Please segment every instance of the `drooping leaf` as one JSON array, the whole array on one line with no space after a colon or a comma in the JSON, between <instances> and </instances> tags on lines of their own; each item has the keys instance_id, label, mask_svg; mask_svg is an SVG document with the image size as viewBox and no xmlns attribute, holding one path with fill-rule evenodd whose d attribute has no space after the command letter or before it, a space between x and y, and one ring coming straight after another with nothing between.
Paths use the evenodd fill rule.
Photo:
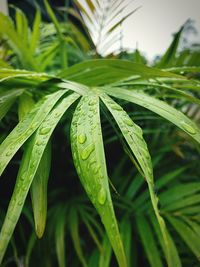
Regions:
<instances>
[{"instance_id":1,"label":"drooping leaf","mask_svg":"<svg viewBox=\"0 0 200 267\"><path fill-rule=\"evenodd\" d=\"M99 267L109 267L110 265L111 258L112 254L112 248L110 244L109 240L106 234L104 234L102 244L103 249L101 254L100 252L99 263Z\"/></svg>"},{"instance_id":2,"label":"drooping leaf","mask_svg":"<svg viewBox=\"0 0 200 267\"><path fill-rule=\"evenodd\" d=\"M43 235L45 229L47 213L47 189L50 170L51 164L51 144L49 143L46 147L35 175L33 181L31 185L31 195L33 211L34 216L35 228L36 234L40 239Z\"/></svg>"},{"instance_id":3,"label":"drooping leaf","mask_svg":"<svg viewBox=\"0 0 200 267\"><path fill-rule=\"evenodd\" d=\"M146 143L143 138L141 128L134 123L130 118L126 112L114 101L110 97L105 94L101 94L101 98L108 109L114 118L120 129L127 143L135 157L144 175L144 177L147 182L152 205L156 215L163 237L164 242L167 253L167 257L168 265L172 267L173 265L173 261L171 247L169 246L168 233L165 223L159 211L158 206L158 198L155 193L153 173L151 159Z\"/></svg>"},{"instance_id":4,"label":"drooping leaf","mask_svg":"<svg viewBox=\"0 0 200 267\"><path fill-rule=\"evenodd\" d=\"M106 231L120 266L123 267L127 266L123 247L117 224L112 204L109 188L107 172L103 145L99 112L99 99L97 95L91 93L83 96L74 114L71 129L71 142L74 161L80 180L90 199L97 210L105 227Z\"/></svg>"},{"instance_id":5,"label":"drooping leaf","mask_svg":"<svg viewBox=\"0 0 200 267\"><path fill-rule=\"evenodd\" d=\"M13 194L12 195L4 222L1 230L0 237L0 263L1 263L6 250L7 246L12 235L20 215L27 195L32 182L37 170L43 154L48 142L51 135L54 129L65 112L74 101L76 101L79 96L78 94L74 93L73 94L63 99L51 112L45 119L36 132L31 138L24 153L23 157L18 174ZM52 99L48 96L48 105L49 103L48 112L52 107ZM55 94L53 94L54 100L54 104L58 98L58 91L57 93L57 99ZM40 117L42 116L40 113Z\"/></svg>"},{"instance_id":6,"label":"drooping leaf","mask_svg":"<svg viewBox=\"0 0 200 267\"><path fill-rule=\"evenodd\" d=\"M66 90L62 90L52 94L43 99L37 103L34 109L33 109L25 116L23 120L19 122L15 128L12 131L6 138L0 146L0 176L2 173L7 165L14 155L23 144L36 130L45 118L56 103L66 92Z\"/></svg>"},{"instance_id":7,"label":"drooping leaf","mask_svg":"<svg viewBox=\"0 0 200 267\"><path fill-rule=\"evenodd\" d=\"M113 88L109 87L105 88L102 87L102 89L112 96L134 103L150 110L158 114L166 119L170 121L188 134L195 140L199 143L200 143L200 130L198 126L191 120L181 112L169 105L165 102L150 96L144 93L134 91L130 91L126 89L121 90L120 88Z\"/></svg>"}]
</instances>

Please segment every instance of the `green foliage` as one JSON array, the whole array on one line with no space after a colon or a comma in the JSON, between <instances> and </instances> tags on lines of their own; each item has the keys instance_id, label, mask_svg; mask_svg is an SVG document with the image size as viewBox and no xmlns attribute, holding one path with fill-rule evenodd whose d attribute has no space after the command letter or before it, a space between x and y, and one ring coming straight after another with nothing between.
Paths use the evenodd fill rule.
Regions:
<instances>
[{"instance_id":1,"label":"green foliage","mask_svg":"<svg viewBox=\"0 0 200 267\"><path fill-rule=\"evenodd\" d=\"M20 239L27 241L20 218L21 212L37 234L32 233L26 245L24 260L26 266L34 266L34 256L40 258L40 266L85 266L115 266L117 261L120 267L138 266L143 263L152 266L190 266L195 263L193 255L199 259L200 250L199 231L200 186L197 180L197 161L200 139L200 129L197 122L182 112L189 102L199 105L199 80L193 75L199 73L199 65L180 66L177 62L177 50L183 28L176 34L172 44L155 68L144 65L138 53L135 62L119 59L93 59L69 66L73 46L77 59L80 52L80 40L82 35L69 24L68 30L58 20L49 4L45 1L47 12L53 23L48 29L46 36L42 33L40 10L36 12L32 30L28 26L27 18L20 10L16 9L15 25L7 16L1 14L0 23L0 34L5 41L12 56L7 63L11 68L0 68L0 115L1 121L0 170L1 174L11 168L17 157L19 164L19 168L13 192L10 197L6 215L0 217L2 224L0 235L0 262L6 266L7 255L13 254L15 262L21 261L13 238L15 228L20 230ZM58 159L68 163L72 160L81 183L88 197L81 191L76 196L77 184L73 189L67 188L63 184L48 194L50 180L57 180L60 175L76 180L76 173L70 165L67 174L55 166L56 159L53 153L60 148ZM101 1L87 1L89 13L77 2L83 17L90 19L90 13L94 14ZM110 26L107 33L112 33L132 12ZM172 149L181 157L187 157L187 153L193 153L194 160L186 161L175 156ZM115 164L115 158L110 158L109 148L115 151L120 160L119 164ZM146 256L143 260L137 258L137 253L141 246ZM77 257L72 257L67 249L72 243ZM116 16L125 7L117 0ZM180 256L187 254L187 246L191 251L191 261ZM167 158L168 153L172 158L168 165L163 163ZM30 189L31 195L32 216L30 204L27 198ZM12 122L13 131L4 127ZM57 132L64 135L61 139L57 138ZM88 234L85 241L83 233L86 229ZM62 194L62 187L64 192L63 200L58 200ZM107 13L112 11L114 6L109 6ZM179 249L180 239L185 242ZM46 252L41 255L41 247ZM89 206L88 198L94 207ZM111 257L114 250L115 258ZM104 226L104 231L98 217Z\"/></svg>"}]
</instances>

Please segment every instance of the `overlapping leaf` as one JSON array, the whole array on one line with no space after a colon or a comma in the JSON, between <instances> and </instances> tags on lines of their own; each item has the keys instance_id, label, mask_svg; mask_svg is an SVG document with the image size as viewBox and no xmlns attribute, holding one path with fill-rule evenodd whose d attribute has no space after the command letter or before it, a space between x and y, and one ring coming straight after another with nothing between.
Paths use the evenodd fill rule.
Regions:
<instances>
[{"instance_id":1,"label":"overlapping leaf","mask_svg":"<svg viewBox=\"0 0 200 267\"><path fill-rule=\"evenodd\" d=\"M0 262L2 262L3 257L9 241L13 233L15 227L18 220L24 203L30 187L37 170L43 154L48 142L51 135L54 129L64 113L68 108L79 96L78 94L74 93L73 94L63 99L52 111L49 116L45 117L41 112L45 113L43 109L40 108L40 118L44 116L43 118L44 122L40 126L35 134L31 138L24 153L23 157L18 174L16 183L12 197L10 201L7 213L1 230L0 237ZM62 95L60 91L53 95L54 99L54 105L65 92L63 90ZM52 108L52 94L46 101L48 104L48 113ZM5 143L1 144L1 148L4 147ZM8 143L8 138L4 141ZM24 135L28 138L30 136ZM35 111L33 114L37 114ZM29 116L25 117L29 119ZM36 115L37 119L38 121L39 119ZM23 140L25 140L25 136Z\"/></svg>"},{"instance_id":2,"label":"overlapping leaf","mask_svg":"<svg viewBox=\"0 0 200 267\"><path fill-rule=\"evenodd\" d=\"M99 111L99 99L97 95L91 93L83 96L74 114L71 129L71 137L72 151L75 165L82 184L86 191L90 199L97 210L101 218L118 261L119 265L124 267L127 266L126 259L116 220L113 208L109 189L105 158L101 130Z\"/></svg>"}]
</instances>

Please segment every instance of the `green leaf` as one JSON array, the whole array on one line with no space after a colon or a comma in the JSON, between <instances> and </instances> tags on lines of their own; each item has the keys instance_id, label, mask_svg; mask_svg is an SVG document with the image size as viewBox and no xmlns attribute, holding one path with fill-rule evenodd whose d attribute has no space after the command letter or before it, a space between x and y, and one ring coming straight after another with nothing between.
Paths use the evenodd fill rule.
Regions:
<instances>
[{"instance_id":1,"label":"green leaf","mask_svg":"<svg viewBox=\"0 0 200 267\"><path fill-rule=\"evenodd\" d=\"M26 93L24 93L19 97L19 101L18 112L19 121L23 119L26 114L32 109L35 103L33 99L30 95L25 92Z\"/></svg>"},{"instance_id":2,"label":"green leaf","mask_svg":"<svg viewBox=\"0 0 200 267\"><path fill-rule=\"evenodd\" d=\"M14 26L10 18L6 16L2 13L0 13L0 34L2 37L2 38L6 40L11 48L16 53L20 60L23 66L29 68L37 69L37 64L29 51L29 49L26 43L21 40L21 37L14 28Z\"/></svg>"},{"instance_id":3,"label":"green leaf","mask_svg":"<svg viewBox=\"0 0 200 267\"><path fill-rule=\"evenodd\" d=\"M50 170L51 164L51 147L50 142L46 147L35 175L33 181L31 185L31 195L33 211L34 216L35 228L36 234L40 239L43 235L45 228L46 224L47 208L47 189Z\"/></svg>"},{"instance_id":4,"label":"green leaf","mask_svg":"<svg viewBox=\"0 0 200 267\"><path fill-rule=\"evenodd\" d=\"M180 267L182 266L177 249L177 248L174 243L173 239L172 239L170 234L168 234L169 245L170 247L172 261L173 265L172 266L176 267ZM164 242L163 244L162 234L159 227L158 223L154 214L150 214L150 220L152 224L156 235L158 239L164 253L167 260L167 254L166 252Z\"/></svg>"},{"instance_id":5,"label":"green leaf","mask_svg":"<svg viewBox=\"0 0 200 267\"><path fill-rule=\"evenodd\" d=\"M200 144L200 130L198 126L191 120L181 112L166 103L165 102L150 96L144 93L142 93L134 91L130 91L126 89L116 88L107 87L107 88L103 87L105 88L101 88L109 94L115 97L134 103L150 110L158 114L166 119L170 121L184 131Z\"/></svg>"},{"instance_id":6,"label":"green leaf","mask_svg":"<svg viewBox=\"0 0 200 267\"><path fill-rule=\"evenodd\" d=\"M60 25L52 9L47 0L44 0L44 3L48 14L54 24L55 27L58 35L61 40L62 38L62 33L60 29Z\"/></svg>"},{"instance_id":7,"label":"green leaf","mask_svg":"<svg viewBox=\"0 0 200 267\"><path fill-rule=\"evenodd\" d=\"M56 250L58 262L59 267L64 267L66 266L65 249L65 231L66 219L66 215L65 210L61 209L58 210L60 211L56 213L56 217L55 232L55 238Z\"/></svg>"},{"instance_id":8,"label":"green leaf","mask_svg":"<svg viewBox=\"0 0 200 267\"><path fill-rule=\"evenodd\" d=\"M143 138L142 135L142 129L132 121L126 112L122 109L120 105L119 105L108 96L106 94L102 94L101 97L102 100L114 118L118 125L123 135L131 149L143 172L145 177L145 179L149 179L149 183L153 182L152 181L152 168L151 159L146 143Z\"/></svg>"},{"instance_id":9,"label":"green leaf","mask_svg":"<svg viewBox=\"0 0 200 267\"><path fill-rule=\"evenodd\" d=\"M18 123L18 124L6 138L2 143L0 146L0 175L1 175L9 162L18 150L24 143L36 130L40 125L45 118L56 103L66 92L66 90L61 90L57 92L47 96L36 104L35 108L33 109L25 116L23 120Z\"/></svg>"},{"instance_id":10,"label":"green leaf","mask_svg":"<svg viewBox=\"0 0 200 267\"><path fill-rule=\"evenodd\" d=\"M100 253L99 262L99 266L97 267L109 267L110 265L111 258L112 254L112 248L109 241L108 236L105 234L104 233L102 244L103 250L101 254Z\"/></svg>"},{"instance_id":11,"label":"green leaf","mask_svg":"<svg viewBox=\"0 0 200 267\"><path fill-rule=\"evenodd\" d=\"M159 252L155 239L152 233L152 230L147 222L146 218L145 218L142 216L137 216L136 219L137 226L140 237L149 262L152 267L161 267L163 266Z\"/></svg>"},{"instance_id":12,"label":"green leaf","mask_svg":"<svg viewBox=\"0 0 200 267\"><path fill-rule=\"evenodd\" d=\"M31 37L30 48L31 53L34 54L36 51L37 45L39 44L40 36L40 30L41 18L41 14L39 9L37 9L36 14L34 20L32 33Z\"/></svg>"},{"instance_id":13,"label":"green leaf","mask_svg":"<svg viewBox=\"0 0 200 267\"><path fill-rule=\"evenodd\" d=\"M15 186L14 191L11 198L6 216L1 230L0 237L0 265L4 255L9 241L12 235L21 212L27 195L32 182L37 170L43 154L48 142L51 135L54 129L65 112L74 101L80 96L73 92L73 94L63 99L51 112L46 118L40 126L34 135L32 136L27 145L27 149L25 150L18 174L17 179ZM58 101L58 96L60 92L57 92L57 97L56 94L52 94L54 98L54 103ZM48 102L48 109L52 109L52 100ZM49 101L52 98L48 97ZM42 116L40 113L40 117ZM36 119L39 120L39 118ZM19 141L15 140L17 142Z\"/></svg>"},{"instance_id":14,"label":"green leaf","mask_svg":"<svg viewBox=\"0 0 200 267\"><path fill-rule=\"evenodd\" d=\"M200 257L200 239L198 235L192 230L190 226L189 226L184 222L174 217L167 215L166 217L176 230L187 245L196 256L199 261Z\"/></svg>"},{"instance_id":15,"label":"green leaf","mask_svg":"<svg viewBox=\"0 0 200 267\"><path fill-rule=\"evenodd\" d=\"M66 78L70 80L82 83L88 85L94 86L112 83L135 75L146 78L165 77L173 78L186 79L183 77L169 72L161 71L161 70L148 67L142 64L134 63L130 61L120 60L101 59L99 60L90 60L79 63L71 67L66 70L61 72L59 75L62 78Z\"/></svg>"},{"instance_id":16,"label":"green leaf","mask_svg":"<svg viewBox=\"0 0 200 267\"><path fill-rule=\"evenodd\" d=\"M182 210L180 209L185 209L186 207L191 206L197 204L199 204L200 206L200 194L193 194L195 195L190 194L192 195L184 198L183 198L180 200L172 201L174 202L170 203L164 207L164 210L167 211L171 211L180 210L181 213ZM178 193L178 190L177 191Z\"/></svg>"},{"instance_id":17,"label":"green leaf","mask_svg":"<svg viewBox=\"0 0 200 267\"><path fill-rule=\"evenodd\" d=\"M80 261L81 261L83 267L87 267L87 264L82 250L80 242L80 238L78 230L78 218L77 211L75 209L71 209L70 212L69 216L70 218L69 222L70 226L70 231L72 238L74 246L75 249Z\"/></svg>"},{"instance_id":18,"label":"green leaf","mask_svg":"<svg viewBox=\"0 0 200 267\"><path fill-rule=\"evenodd\" d=\"M131 221L125 218L121 221L120 226L120 230L122 237L123 242L125 247L125 251L127 259L127 265L130 266L131 266L132 250L131 244L132 238L132 228Z\"/></svg>"},{"instance_id":19,"label":"green leaf","mask_svg":"<svg viewBox=\"0 0 200 267\"><path fill-rule=\"evenodd\" d=\"M15 18L16 22L16 30L18 34L18 35L21 39L21 41L25 43L27 45L29 45L29 32L28 23L27 19L25 15L19 8L15 8L16 10L16 14Z\"/></svg>"},{"instance_id":20,"label":"green leaf","mask_svg":"<svg viewBox=\"0 0 200 267\"><path fill-rule=\"evenodd\" d=\"M156 65L158 67L165 67L173 65L174 61L177 51L180 40L181 35L184 29L184 28L185 25L180 28L180 29L174 36L174 38L172 42L167 50Z\"/></svg>"},{"instance_id":21,"label":"green leaf","mask_svg":"<svg viewBox=\"0 0 200 267\"><path fill-rule=\"evenodd\" d=\"M51 76L45 73L41 73L24 70L14 69L0 69L0 82L10 79L20 77L24 77L28 79L29 81L31 79L36 80L34 79L41 81L49 77L51 78Z\"/></svg>"},{"instance_id":22,"label":"green leaf","mask_svg":"<svg viewBox=\"0 0 200 267\"><path fill-rule=\"evenodd\" d=\"M74 162L82 184L94 206L97 210L101 218L118 261L120 267L124 267L127 266L126 259L114 212L111 198L109 188L104 151L101 129L99 110L99 99L97 95L91 93L83 96L74 114L71 129L71 142Z\"/></svg>"},{"instance_id":23,"label":"green leaf","mask_svg":"<svg viewBox=\"0 0 200 267\"><path fill-rule=\"evenodd\" d=\"M161 202L163 206L167 206L167 205L172 203L173 202L181 202L185 197L189 196L193 196L198 192L199 194L200 190L200 183L198 182L193 182L189 183L186 183L177 185L161 193L160 196Z\"/></svg>"},{"instance_id":24,"label":"green leaf","mask_svg":"<svg viewBox=\"0 0 200 267\"><path fill-rule=\"evenodd\" d=\"M110 97L105 94L101 94L101 98L106 106L109 110L117 123L127 143L135 157L142 171L143 171L144 177L147 182L149 190L151 200L153 208L155 212L158 222L160 226L168 256L167 259L169 266L173 266L172 263L171 253L169 244L167 228L163 219L159 212L158 207L158 198L155 193L154 186L154 182L152 166L151 159L145 140L143 139L142 132L141 128L135 124L130 118L126 112L114 101Z\"/></svg>"},{"instance_id":25,"label":"green leaf","mask_svg":"<svg viewBox=\"0 0 200 267\"><path fill-rule=\"evenodd\" d=\"M15 89L13 90L6 90L5 92L1 92L0 95L0 120L2 120L2 119L6 114L14 102L16 98L22 94L23 92L23 90L21 89Z\"/></svg>"},{"instance_id":26,"label":"green leaf","mask_svg":"<svg viewBox=\"0 0 200 267\"><path fill-rule=\"evenodd\" d=\"M84 223L87 228L88 232L89 232L91 237L97 246L100 251L102 250L102 247L98 237L93 228L87 217L86 215L85 217L85 212L81 211L80 212L82 216L82 219Z\"/></svg>"},{"instance_id":27,"label":"green leaf","mask_svg":"<svg viewBox=\"0 0 200 267\"><path fill-rule=\"evenodd\" d=\"M33 233L30 238L28 242L27 247L26 253L24 261L25 262L25 266L29 266L30 262L30 259L32 251L34 247L36 241L36 237L35 233Z\"/></svg>"}]
</instances>

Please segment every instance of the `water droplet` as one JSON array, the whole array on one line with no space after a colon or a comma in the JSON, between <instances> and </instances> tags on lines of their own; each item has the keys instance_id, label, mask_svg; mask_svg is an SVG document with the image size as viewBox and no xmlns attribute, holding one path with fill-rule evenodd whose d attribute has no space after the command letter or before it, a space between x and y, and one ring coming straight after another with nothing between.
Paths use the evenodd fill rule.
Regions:
<instances>
[{"instance_id":1,"label":"water droplet","mask_svg":"<svg viewBox=\"0 0 200 267\"><path fill-rule=\"evenodd\" d=\"M21 200L20 201L19 199L18 204L20 207L23 203L23 201Z\"/></svg>"},{"instance_id":2,"label":"water droplet","mask_svg":"<svg viewBox=\"0 0 200 267\"><path fill-rule=\"evenodd\" d=\"M22 190L25 191L27 191L27 187L28 188L25 184L23 187L22 185Z\"/></svg>"},{"instance_id":3,"label":"water droplet","mask_svg":"<svg viewBox=\"0 0 200 267\"><path fill-rule=\"evenodd\" d=\"M114 230L115 230L115 224L113 224L115 223L111 224L111 229Z\"/></svg>"},{"instance_id":4,"label":"water droplet","mask_svg":"<svg viewBox=\"0 0 200 267\"><path fill-rule=\"evenodd\" d=\"M37 163L37 161L35 159L34 161L30 163L30 167L31 169L35 168L35 167Z\"/></svg>"},{"instance_id":5,"label":"water droplet","mask_svg":"<svg viewBox=\"0 0 200 267\"><path fill-rule=\"evenodd\" d=\"M124 123L128 125L129 126L133 126L133 121L131 119L127 118L125 120L124 118Z\"/></svg>"},{"instance_id":6,"label":"water droplet","mask_svg":"<svg viewBox=\"0 0 200 267\"><path fill-rule=\"evenodd\" d=\"M194 128L184 121L181 121L180 123L184 130L190 134L196 134L196 130Z\"/></svg>"},{"instance_id":7,"label":"water droplet","mask_svg":"<svg viewBox=\"0 0 200 267\"><path fill-rule=\"evenodd\" d=\"M122 111L123 110L122 107L116 104L113 104L111 105L112 109L113 109L117 111Z\"/></svg>"},{"instance_id":8,"label":"water droplet","mask_svg":"<svg viewBox=\"0 0 200 267\"><path fill-rule=\"evenodd\" d=\"M85 134L82 134L78 135L78 141L80 144L84 144L85 143L87 138Z\"/></svg>"},{"instance_id":9,"label":"water droplet","mask_svg":"<svg viewBox=\"0 0 200 267\"><path fill-rule=\"evenodd\" d=\"M44 135L48 133L51 129L49 128L44 128L46 127L40 129L40 134Z\"/></svg>"},{"instance_id":10,"label":"water droplet","mask_svg":"<svg viewBox=\"0 0 200 267\"><path fill-rule=\"evenodd\" d=\"M61 114L60 112L56 112L54 116L56 118L57 118L62 115Z\"/></svg>"},{"instance_id":11,"label":"water droplet","mask_svg":"<svg viewBox=\"0 0 200 267\"><path fill-rule=\"evenodd\" d=\"M106 200L106 192L104 188L101 188L98 194L98 203L102 205L104 205Z\"/></svg>"},{"instance_id":12,"label":"water droplet","mask_svg":"<svg viewBox=\"0 0 200 267\"><path fill-rule=\"evenodd\" d=\"M97 174L99 170L100 166L95 166L93 169L94 174Z\"/></svg>"},{"instance_id":13,"label":"water droplet","mask_svg":"<svg viewBox=\"0 0 200 267\"><path fill-rule=\"evenodd\" d=\"M88 159L91 154L94 150L95 147L94 144L91 144L85 148L81 153L81 157L83 161L84 160Z\"/></svg>"},{"instance_id":14,"label":"water droplet","mask_svg":"<svg viewBox=\"0 0 200 267\"><path fill-rule=\"evenodd\" d=\"M41 140L38 140L34 143L39 146L42 144L42 140L40 139Z\"/></svg>"},{"instance_id":15,"label":"water droplet","mask_svg":"<svg viewBox=\"0 0 200 267\"><path fill-rule=\"evenodd\" d=\"M98 102L94 99L92 99L89 101L89 105L92 106L96 104Z\"/></svg>"},{"instance_id":16,"label":"water droplet","mask_svg":"<svg viewBox=\"0 0 200 267\"><path fill-rule=\"evenodd\" d=\"M7 156L11 156L12 155L12 151L11 150L7 152L6 155Z\"/></svg>"}]
</instances>

